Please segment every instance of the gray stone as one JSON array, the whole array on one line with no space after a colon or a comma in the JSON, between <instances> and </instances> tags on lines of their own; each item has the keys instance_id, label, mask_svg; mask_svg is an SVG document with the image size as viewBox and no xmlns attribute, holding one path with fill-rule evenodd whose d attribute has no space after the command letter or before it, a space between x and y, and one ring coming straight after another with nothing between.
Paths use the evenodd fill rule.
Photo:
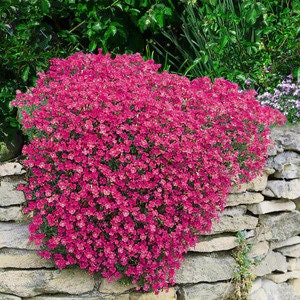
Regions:
<instances>
[{"instance_id":1,"label":"gray stone","mask_svg":"<svg viewBox=\"0 0 300 300\"><path fill-rule=\"evenodd\" d=\"M25 220L26 218L22 212L22 208L19 206L11 206L9 207L3 207L5 208L0 207L0 221L18 221Z\"/></svg>"},{"instance_id":2,"label":"gray stone","mask_svg":"<svg viewBox=\"0 0 300 300\"><path fill-rule=\"evenodd\" d=\"M267 279L263 279L262 282L262 287L266 293L266 298L264 299L271 300L285 300L294 299L294 295L292 286L288 284L285 283L277 284Z\"/></svg>"},{"instance_id":3,"label":"gray stone","mask_svg":"<svg viewBox=\"0 0 300 300\"><path fill-rule=\"evenodd\" d=\"M23 270L11 271L13 270L0 271L0 290L5 293L12 294L22 297L31 297L42 294L66 293L71 294L80 294L92 291L94 287L94 280L93 276L82 270L74 269L66 269L64 270L57 270L53 271L47 270Z\"/></svg>"},{"instance_id":4,"label":"gray stone","mask_svg":"<svg viewBox=\"0 0 300 300\"><path fill-rule=\"evenodd\" d=\"M0 293L0 300L21 300L21 298L13 295L4 294Z\"/></svg>"},{"instance_id":5,"label":"gray stone","mask_svg":"<svg viewBox=\"0 0 300 300\"><path fill-rule=\"evenodd\" d=\"M190 249L190 251L199 252L213 252L218 251L229 250L234 248L238 245L236 236L230 236L226 235L224 236L218 236L216 237L212 236L205 237L201 237L200 241L196 245L195 247Z\"/></svg>"},{"instance_id":6,"label":"gray stone","mask_svg":"<svg viewBox=\"0 0 300 300\"><path fill-rule=\"evenodd\" d=\"M300 244L296 244L296 245L289 246L277 249L277 251L288 257L293 257L295 258L300 257Z\"/></svg>"},{"instance_id":7,"label":"gray stone","mask_svg":"<svg viewBox=\"0 0 300 300\"><path fill-rule=\"evenodd\" d=\"M300 197L300 179L294 179L289 181L281 180L270 180L268 181L266 189L261 193L264 195L270 197L278 198L282 198L292 200L296 199Z\"/></svg>"},{"instance_id":8,"label":"gray stone","mask_svg":"<svg viewBox=\"0 0 300 300\"><path fill-rule=\"evenodd\" d=\"M136 287L132 284L127 284L125 285L120 283L116 281L110 282L107 281L107 279L102 279L98 291L102 293L123 293L130 290L134 289Z\"/></svg>"},{"instance_id":9,"label":"gray stone","mask_svg":"<svg viewBox=\"0 0 300 300\"><path fill-rule=\"evenodd\" d=\"M290 280L291 285L293 286L294 294L294 295L299 297L296 299L299 299L300 295L300 279L294 279Z\"/></svg>"},{"instance_id":10,"label":"gray stone","mask_svg":"<svg viewBox=\"0 0 300 300\"><path fill-rule=\"evenodd\" d=\"M296 236L300 233L300 211L292 211L292 212L277 214L279 215L260 215L260 224L266 235L267 240L274 241L282 241L286 240L291 237Z\"/></svg>"},{"instance_id":11,"label":"gray stone","mask_svg":"<svg viewBox=\"0 0 300 300\"><path fill-rule=\"evenodd\" d=\"M36 251L24 250L16 249L12 249L2 248L4 249L0 249L0 268L17 268L22 269L45 268L49 268L54 267L52 262L43 258L38 255Z\"/></svg>"},{"instance_id":12,"label":"gray stone","mask_svg":"<svg viewBox=\"0 0 300 300\"><path fill-rule=\"evenodd\" d=\"M300 257L296 258L288 258L288 270L291 271L300 271Z\"/></svg>"},{"instance_id":13,"label":"gray stone","mask_svg":"<svg viewBox=\"0 0 300 300\"><path fill-rule=\"evenodd\" d=\"M259 193L251 192L244 192L240 194L229 194L229 195L226 201L226 207L232 206L236 206L242 204L249 204L262 202L264 199L263 195Z\"/></svg>"},{"instance_id":14,"label":"gray stone","mask_svg":"<svg viewBox=\"0 0 300 300\"><path fill-rule=\"evenodd\" d=\"M39 248L29 241L28 223L12 223L0 222L0 248L8 248L25 249L32 250L37 249Z\"/></svg>"},{"instance_id":15,"label":"gray stone","mask_svg":"<svg viewBox=\"0 0 300 300\"><path fill-rule=\"evenodd\" d=\"M149 293L131 293L130 296L129 300L176 300L176 293L174 288L169 288L169 290L168 292L164 291L162 291L157 295L156 296L153 292Z\"/></svg>"},{"instance_id":16,"label":"gray stone","mask_svg":"<svg viewBox=\"0 0 300 300\"><path fill-rule=\"evenodd\" d=\"M224 215L231 216L241 215L245 214L247 210L247 206L245 205L240 205L238 206L226 207L222 214Z\"/></svg>"},{"instance_id":17,"label":"gray stone","mask_svg":"<svg viewBox=\"0 0 300 300\"><path fill-rule=\"evenodd\" d=\"M267 298L267 295L264 289L263 288L259 288L259 289L255 291L249 295L249 300L272 300ZM272 299L275 300L275 298Z\"/></svg>"},{"instance_id":18,"label":"gray stone","mask_svg":"<svg viewBox=\"0 0 300 300\"><path fill-rule=\"evenodd\" d=\"M274 157L268 159L268 165L271 166L276 170L273 176L276 178L288 179L292 179L299 178L300 176L300 154L299 154L295 152L284 152Z\"/></svg>"},{"instance_id":19,"label":"gray stone","mask_svg":"<svg viewBox=\"0 0 300 300\"><path fill-rule=\"evenodd\" d=\"M50 295L44 296L38 296L27 298L25 299L28 300L131 300L129 294L124 294L120 295L109 295L93 296L89 296L85 295L81 296L56 296L58 295L52 296L48 296Z\"/></svg>"},{"instance_id":20,"label":"gray stone","mask_svg":"<svg viewBox=\"0 0 300 300\"><path fill-rule=\"evenodd\" d=\"M25 202L25 198L23 192L21 191L16 190L16 188L20 183L24 183L24 181L19 179L15 180L14 178L5 177L7 178L2 178L2 179L0 183L0 206L9 206L19 204L21 204Z\"/></svg>"},{"instance_id":21,"label":"gray stone","mask_svg":"<svg viewBox=\"0 0 300 300\"><path fill-rule=\"evenodd\" d=\"M247 183L244 183L238 186L233 186L231 193L241 193L247 191L256 191L256 192L264 190L267 184L268 176L269 173L273 171L269 170L267 172L266 170L263 174L258 176L251 181Z\"/></svg>"},{"instance_id":22,"label":"gray stone","mask_svg":"<svg viewBox=\"0 0 300 300\"><path fill-rule=\"evenodd\" d=\"M212 231L210 234L216 234L224 232L237 232L243 230L256 228L258 222L258 218L252 216L246 215L238 215L233 217L231 216L222 215L219 221L215 221L213 222Z\"/></svg>"},{"instance_id":23,"label":"gray stone","mask_svg":"<svg viewBox=\"0 0 300 300\"><path fill-rule=\"evenodd\" d=\"M235 260L231 256L227 255L222 255L220 254L216 256L205 254L198 255L194 254L188 254L182 264L180 269L177 271L176 280L177 284L191 283L206 282L213 282L231 279L233 273Z\"/></svg>"},{"instance_id":24,"label":"gray stone","mask_svg":"<svg viewBox=\"0 0 300 300\"><path fill-rule=\"evenodd\" d=\"M271 129L271 134L270 136L275 145L276 152L279 153L283 152L285 150L300 152L300 127L298 124L294 125L278 127L277 126Z\"/></svg>"},{"instance_id":25,"label":"gray stone","mask_svg":"<svg viewBox=\"0 0 300 300\"><path fill-rule=\"evenodd\" d=\"M257 215L260 214L265 214L273 212L284 211L291 211L295 210L296 206L294 202L289 200L283 200L279 199L281 200L263 201L259 203L255 204L253 204L248 206L248 210Z\"/></svg>"},{"instance_id":26,"label":"gray stone","mask_svg":"<svg viewBox=\"0 0 300 300\"><path fill-rule=\"evenodd\" d=\"M20 163L16 162L6 162L8 163L4 163L0 164L0 177L15 175L20 175L26 173L26 172L24 168Z\"/></svg>"},{"instance_id":27,"label":"gray stone","mask_svg":"<svg viewBox=\"0 0 300 300\"><path fill-rule=\"evenodd\" d=\"M274 271L278 271L285 272L287 271L287 264L286 257L281 254L276 252L270 251L260 262L259 264L253 267L253 274L257 276L263 276L267 274L269 274Z\"/></svg>"},{"instance_id":28,"label":"gray stone","mask_svg":"<svg viewBox=\"0 0 300 300\"><path fill-rule=\"evenodd\" d=\"M264 256L265 255L268 253L270 246L269 248L269 243L266 241L262 241L255 244L254 244L249 253L249 256L252 257Z\"/></svg>"},{"instance_id":29,"label":"gray stone","mask_svg":"<svg viewBox=\"0 0 300 300\"><path fill-rule=\"evenodd\" d=\"M292 237L287 239L283 241L277 242L271 242L271 247L273 250L276 249L284 247L293 245L300 244L300 236L294 236Z\"/></svg>"},{"instance_id":30,"label":"gray stone","mask_svg":"<svg viewBox=\"0 0 300 300\"><path fill-rule=\"evenodd\" d=\"M231 285L228 281L228 283L219 282L221 283L207 284L209 283L203 283L190 286L186 286L182 288L180 295L180 299L185 300L201 300L199 299L214 300L225 299L226 297L231 291L232 290Z\"/></svg>"},{"instance_id":31,"label":"gray stone","mask_svg":"<svg viewBox=\"0 0 300 300\"><path fill-rule=\"evenodd\" d=\"M276 283L282 283L287 281L291 279L300 279L300 271L290 271L292 272L288 272L281 274L272 274L266 275L266 278L271 280Z\"/></svg>"}]
</instances>

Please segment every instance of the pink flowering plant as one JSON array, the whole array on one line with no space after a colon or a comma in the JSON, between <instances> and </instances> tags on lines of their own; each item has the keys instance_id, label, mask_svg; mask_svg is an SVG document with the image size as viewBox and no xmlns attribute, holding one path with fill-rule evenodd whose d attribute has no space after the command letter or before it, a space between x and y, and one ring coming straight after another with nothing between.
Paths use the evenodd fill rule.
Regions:
<instances>
[{"instance_id":1,"label":"pink flowering plant","mask_svg":"<svg viewBox=\"0 0 300 300\"><path fill-rule=\"evenodd\" d=\"M144 61L139 54L118 56L113 59L100 51L98 55L77 53L66 59L53 59L49 71L39 74L38 84L26 93L18 93L13 105L19 108L24 132L30 135L31 139L22 152L27 156L24 163L28 168L28 183L19 188L26 194L27 203L25 213L33 212L33 218L29 227L30 239L40 246L40 256L53 260L59 269L76 264L92 273L97 272L109 280L126 279L145 291L152 289L156 292L175 283L175 273L183 259L183 255L198 242L199 235L211 231L212 222L225 207L225 200L233 184L247 181L253 178L264 165L267 154L269 126L274 123L284 124L285 118L278 111L261 105L256 100L254 91L241 92L237 85L220 78L213 83L207 78L201 78L191 81L185 77L158 71L159 66L150 60Z\"/></svg>"}]
</instances>

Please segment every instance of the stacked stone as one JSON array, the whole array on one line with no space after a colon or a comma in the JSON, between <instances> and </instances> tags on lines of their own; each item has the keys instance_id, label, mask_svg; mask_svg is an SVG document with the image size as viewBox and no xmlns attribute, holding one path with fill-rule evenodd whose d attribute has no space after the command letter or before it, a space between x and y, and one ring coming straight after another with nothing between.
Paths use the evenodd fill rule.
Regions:
<instances>
[{"instance_id":1,"label":"stacked stone","mask_svg":"<svg viewBox=\"0 0 300 300\"><path fill-rule=\"evenodd\" d=\"M300 126L273 129L272 134L274 145L270 150L267 168L264 173L251 182L233 189L227 200L227 206L219 221L214 223L212 232L208 235L201 237L195 248L191 249L176 276L177 285L166 292L155 295L151 293L137 293L132 285L125 286L115 282L110 283L96 275L91 275L87 272L76 268L61 270L55 269L51 262L38 256L37 249L29 240L28 225L30 221L22 213L21 208L25 201L23 193L16 190L17 185L25 181L25 174L21 164L15 162L3 163L0 168L0 300L26 299L35 300L94 300L98 299L121 300L199 300L225 299L232 291L232 281L235 265L232 253L238 245L236 235L238 231L244 231L248 242L253 245L249 255L260 262L252 268L252 273L256 276L250 295L250 300L293 300L300 296L300 131Z\"/></svg>"}]
</instances>

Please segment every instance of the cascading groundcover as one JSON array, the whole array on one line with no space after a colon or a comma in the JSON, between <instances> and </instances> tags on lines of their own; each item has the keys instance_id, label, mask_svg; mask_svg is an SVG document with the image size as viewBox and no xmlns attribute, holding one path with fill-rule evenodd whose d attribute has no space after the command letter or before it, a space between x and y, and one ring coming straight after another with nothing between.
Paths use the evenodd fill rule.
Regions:
<instances>
[{"instance_id":1,"label":"cascading groundcover","mask_svg":"<svg viewBox=\"0 0 300 300\"><path fill-rule=\"evenodd\" d=\"M117 56L113 59L99 50L99 54L76 53L65 59L53 59L49 71L39 74L36 86L24 93L18 92L13 104L21 110L20 117L24 132L31 141L22 149L27 158L23 162L28 168L28 183L19 187L25 193L27 202L24 213L33 212L33 219L29 227L31 240L40 246L39 255L52 260L60 270L74 264L92 273L97 272L109 280L125 279L146 291L151 289L157 292L170 285L175 284L175 274L186 252L198 242L199 235L211 231L212 222L225 207L227 196L233 184L251 180L262 170L267 154L269 126L274 123L283 124L286 120L278 111L261 105L255 98L255 91L240 91L237 85L222 79L216 79L213 83L206 77L193 80L178 75L158 72L159 66L150 60L144 61L139 54Z\"/></svg>"}]
</instances>

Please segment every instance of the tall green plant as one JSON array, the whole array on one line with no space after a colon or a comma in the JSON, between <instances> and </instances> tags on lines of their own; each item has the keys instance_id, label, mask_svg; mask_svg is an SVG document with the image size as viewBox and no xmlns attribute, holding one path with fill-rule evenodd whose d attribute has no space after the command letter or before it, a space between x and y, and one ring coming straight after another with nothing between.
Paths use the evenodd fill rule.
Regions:
<instances>
[{"instance_id":1,"label":"tall green plant","mask_svg":"<svg viewBox=\"0 0 300 300\"><path fill-rule=\"evenodd\" d=\"M300 26L299 15L300 7L298 1L274 1L228 0L224 1L212 0L187 1L181 18L182 26L179 33L173 27L162 31L171 47L167 48L158 41L154 46L161 56L167 53L173 70L192 77L208 76L212 78L223 77L236 82L243 86L251 84L255 88L263 90L276 84L281 77L293 72L297 74L300 70L299 65L300 52L299 43L299 31Z\"/></svg>"}]
</instances>

